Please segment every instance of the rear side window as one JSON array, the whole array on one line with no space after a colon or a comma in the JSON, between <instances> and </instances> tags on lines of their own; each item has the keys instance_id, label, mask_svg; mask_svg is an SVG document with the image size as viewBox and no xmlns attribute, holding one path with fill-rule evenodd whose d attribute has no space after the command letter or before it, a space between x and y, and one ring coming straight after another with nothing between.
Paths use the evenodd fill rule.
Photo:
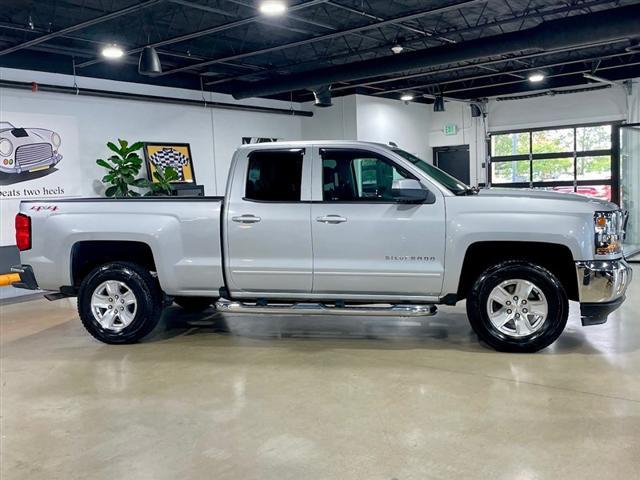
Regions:
<instances>
[{"instance_id":1,"label":"rear side window","mask_svg":"<svg viewBox=\"0 0 640 480\"><path fill-rule=\"evenodd\" d=\"M268 150L252 152L249 157L248 171L246 185L245 198L250 200L267 201L300 201L303 159L303 150L291 151Z\"/></svg>"},{"instance_id":2,"label":"rear side window","mask_svg":"<svg viewBox=\"0 0 640 480\"><path fill-rule=\"evenodd\" d=\"M323 201L381 201L386 202L393 201L392 186L394 181L404 178L416 178L387 159L370 152L357 150L343 150L323 149L321 153L323 164Z\"/></svg>"}]
</instances>

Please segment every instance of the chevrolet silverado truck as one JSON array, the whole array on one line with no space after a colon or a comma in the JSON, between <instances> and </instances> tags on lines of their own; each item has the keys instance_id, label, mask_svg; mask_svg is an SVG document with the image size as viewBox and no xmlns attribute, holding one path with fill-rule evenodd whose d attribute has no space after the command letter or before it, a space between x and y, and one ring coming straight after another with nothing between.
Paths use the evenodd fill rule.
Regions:
<instances>
[{"instance_id":1,"label":"chevrolet silverado truck","mask_svg":"<svg viewBox=\"0 0 640 480\"><path fill-rule=\"evenodd\" d=\"M202 310L214 305L223 313L323 315L417 316L434 315L438 304L453 305L465 298L470 325L482 341L500 351L535 352L555 342L566 326L570 300L580 302L582 325L601 324L623 301L632 273L621 252L626 216L615 204L577 195L543 191L471 188L414 155L395 147L363 142L279 142L243 146L234 153L224 197L104 198L22 202L16 220L16 241L21 253L19 288L53 290L48 299L77 295L79 316L89 333L102 342L113 344L136 342L154 329L164 307L173 302L189 310Z\"/></svg>"}]
</instances>

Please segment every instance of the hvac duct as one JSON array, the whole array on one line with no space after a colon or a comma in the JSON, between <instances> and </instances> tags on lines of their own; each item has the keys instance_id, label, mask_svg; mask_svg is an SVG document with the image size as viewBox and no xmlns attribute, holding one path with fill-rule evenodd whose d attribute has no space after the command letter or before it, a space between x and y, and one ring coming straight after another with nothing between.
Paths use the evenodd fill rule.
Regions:
<instances>
[{"instance_id":1,"label":"hvac duct","mask_svg":"<svg viewBox=\"0 0 640 480\"><path fill-rule=\"evenodd\" d=\"M530 29L463 42L357 62L288 76L256 82L239 87L233 94L236 99L277 94L307 88L317 84L329 85L334 83L359 80L402 72L446 65L526 51L550 51L558 49L584 46L640 36L640 5L632 5L606 11L574 16L546 22Z\"/></svg>"},{"instance_id":2,"label":"hvac duct","mask_svg":"<svg viewBox=\"0 0 640 480\"><path fill-rule=\"evenodd\" d=\"M331 87L330 85L326 85L319 87L314 87L311 89L313 93L315 101L315 105L319 107L328 107L332 106Z\"/></svg>"}]
</instances>

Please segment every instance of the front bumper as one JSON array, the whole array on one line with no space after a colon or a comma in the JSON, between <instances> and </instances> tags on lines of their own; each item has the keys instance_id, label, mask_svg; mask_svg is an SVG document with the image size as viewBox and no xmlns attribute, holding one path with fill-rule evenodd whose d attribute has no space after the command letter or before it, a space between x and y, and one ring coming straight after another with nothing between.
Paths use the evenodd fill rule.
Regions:
<instances>
[{"instance_id":1,"label":"front bumper","mask_svg":"<svg viewBox=\"0 0 640 480\"><path fill-rule=\"evenodd\" d=\"M581 306L582 325L593 325L605 323L609 314L624 302L626 289L632 278L632 270L624 259L618 260L596 261L586 261L576 262L579 299Z\"/></svg>"},{"instance_id":2,"label":"front bumper","mask_svg":"<svg viewBox=\"0 0 640 480\"><path fill-rule=\"evenodd\" d=\"M52 156L31 165L26 166L22 166L14 162L14 165L10 166L7 166L0 164L0 172L11 174L19 174L24 172L28 172L35 169L41 169L44 167L53 167L62 160L62 154L57 153Z\"/></svg>"}]
</instances>

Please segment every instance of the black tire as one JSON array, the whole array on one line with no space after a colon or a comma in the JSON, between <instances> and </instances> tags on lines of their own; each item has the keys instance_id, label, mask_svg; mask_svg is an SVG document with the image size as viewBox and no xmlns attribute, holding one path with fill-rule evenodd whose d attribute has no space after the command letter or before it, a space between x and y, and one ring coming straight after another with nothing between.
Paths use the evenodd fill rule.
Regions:
<instances>
[{"instance_id":1,"label":"black tire","mask_svg":"<svg viewBox=\"0 0 640 480\"><path fill-rule=\"evenodd\" d=\"M134 263L126 262L113 262L98 267L91 271L81 283L78 296L78 311L83 324L89 333L99 341L109 344L126 344L135 343L150 333L158 323L162 312L162 292L156 279L144 268ZM123 282L135 294L136 304L135 314L130 324L118 331L103 328L92 312L91 299L94 292L102 283L109 280L113 280Z\"/></svg>"},{"instance_id":2,"label":"black tire","mask_svg":"<svg viewBox=\"0 0 640 480\"><path fill-rule=\"evenodd\" d=\"M201 312L212 306L212 305L216 299L213 297L183 297L179 296L174 298L174 302L182 308L188 312L194 313Z\"/></svg>"},{"instance_id":3,"label":"black tire","mask_svg":"<svg viewBox=\"0 0 640 480\"><path fill-rule=\"evenodd\" d=\"M467 299L467 312L472 328L480 339L498 351L525 353L531 353L536 352L550 345L560 336L566 325L569 310L567 294L562 284L553 273L542 267L526 261L510 260L488 268L477 279L473 285ZM518 337L505 334L493 325L489 317L488 308L489 297L494 288L506 280L520 279L526 280L534 284L546 296L547 306L547 315L546 319L539 329L528 335Z\"/></svg>"}]
</instances>

